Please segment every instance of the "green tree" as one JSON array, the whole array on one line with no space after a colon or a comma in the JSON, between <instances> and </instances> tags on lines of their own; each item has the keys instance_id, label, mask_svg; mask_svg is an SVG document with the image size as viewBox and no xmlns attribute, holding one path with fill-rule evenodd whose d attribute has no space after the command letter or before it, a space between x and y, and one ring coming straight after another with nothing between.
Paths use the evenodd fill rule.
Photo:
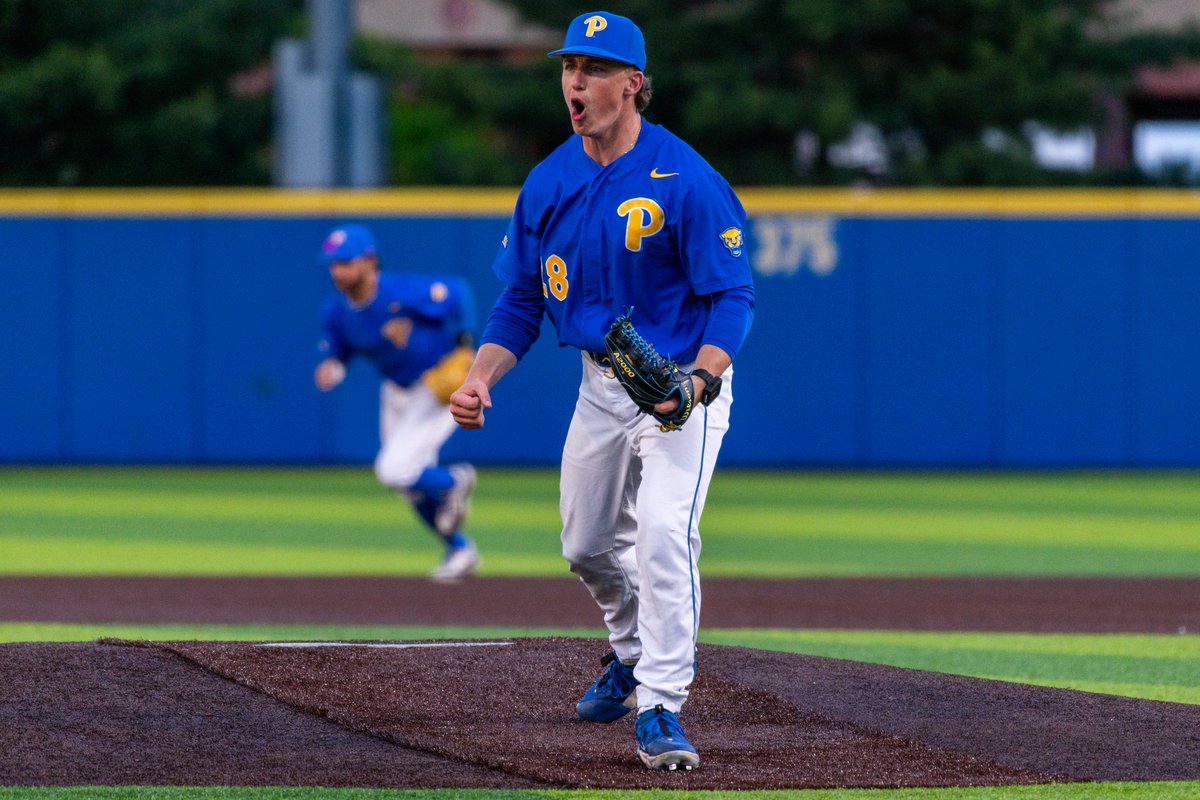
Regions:
<instances>
[{"instance_id":1,"label":"green tree","mask_svg":"<svg viewBox=\"0 0 1200 800\"><path fill-rule=\"evenodd\" d=\"M646 115L686 138L735 184L1045 185L1067 183L1128 183L1146 179L1132 174L1062 173L1042 169L1034 162L1025 133L1028 122L1066 130L1099 123L1100 96L1126 93L1138 66L1200 55L1200 33L1124 36L1107 28L1101 13L1107 0L662 0L612 0L603 6L636 19L646 33L656 95ZM271 176L270 50L276 39L302 31L304 0L0 0L0 185L265 185ZM539 58L525 64L479 59L429 61L398 45L364 39L356 52L359 67L382 73L390 88L393 183L514 185L570 131L558 88L558 60ZM580 8L556 0L509 0L528 19L561 31ZM848 140L877 155L856 163L843 157ZM1195 176L1174 175L1162 181L1188 182Z\"/></svg>"},{"instance_id":2,"label":"green tree","mask_svg":"<svg viewBox=\"0 0 1200 800\"><path fill-rule=\"evenodd\" d=\"M439 61L424 60L406 47L388 42L367 40L360 43L356 59L364 68L381 75L388 88L391 180L400 185L519 185L531 168L571 133L556 88L560 66L548 58L524 64L475 59Z\"/></svg>"},{"instance_id":3,"label":"green tree","mask_svg":"<svg viewBox=\"0 0 1200 800\"><path fill-rule=\"evenodd\" d=\"M253 71L269 68L271 45L297 21L301 0L106 0L80 3L75 0L5 0L0 6L0 161L0 183L11 186L198 185L260 184L270 181L271 102L269 81L254 81Z\"/></svg>"},{"instance_id":4,"label":"green tree","mask_svg":"<svg viewBox=\"0 0 1200 800\"><path fill-rule=\"evenodd\" d=\"M1200 52L1198 35L1121 37L1106 29L1102 0L708 0L665 3L660 0L614 0L603 7L635 18L647 36L649 67L657 92L646 116L683 136L736 184L842 183L861 180L897 184L1042 184L1072 181L1129 181L1129 175L1052 173L1035 165L1024 130L1030 121L1065 130L1098 123L1098 98L1104 91L1123 92L1138 64ZM419 92L420 101L444 103L466 118L503 132L503 141L537 142L542 155L568 134L555 79L539 64L520 74L484 75L485 87L472 92ZM856 133L870 132L887 159L884 165L839 166L836 145ZM525 18L562 30L580 8L553 0L510 0ZM505 118L501 105L517 106L522 113ZM537 99L532 80L548 100Z\"/></svg>"}]
</instances>

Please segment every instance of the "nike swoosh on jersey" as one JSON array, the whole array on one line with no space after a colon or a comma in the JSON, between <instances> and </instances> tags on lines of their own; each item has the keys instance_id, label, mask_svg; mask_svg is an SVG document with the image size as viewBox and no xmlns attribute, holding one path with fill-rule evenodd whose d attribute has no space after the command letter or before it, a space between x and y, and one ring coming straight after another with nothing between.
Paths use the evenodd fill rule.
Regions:
<instances>
[{"instance_id":1,"label":"nike swoosh on jersey","mask_svg":"<svg viewBox=\"0 0 1200 800\"><path fill-rule=\"evenodd\" d=\"M653 168L650 174L650 178L660 179L679 175L679 172L663 173L658 173L657 168Z\"/></svg>"}]
</instances>

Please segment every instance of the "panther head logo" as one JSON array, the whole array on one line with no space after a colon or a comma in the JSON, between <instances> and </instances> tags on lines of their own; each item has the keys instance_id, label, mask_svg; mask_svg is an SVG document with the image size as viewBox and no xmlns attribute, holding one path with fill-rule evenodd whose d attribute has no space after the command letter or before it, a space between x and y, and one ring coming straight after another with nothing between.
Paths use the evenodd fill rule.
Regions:
<instances>
[{"instance_id":1,"label":"panther head logo","mask_svg":"<svg viewBox=\"0 0 1200 800\"><path fill-rule=\"evenodd\" d=\"M737 257L741 255L743 250L743 237L741 229L734 227L730 227L720 233L720 237L724 245L730 252L733 256Z\"/></svg>"}]
</instances>

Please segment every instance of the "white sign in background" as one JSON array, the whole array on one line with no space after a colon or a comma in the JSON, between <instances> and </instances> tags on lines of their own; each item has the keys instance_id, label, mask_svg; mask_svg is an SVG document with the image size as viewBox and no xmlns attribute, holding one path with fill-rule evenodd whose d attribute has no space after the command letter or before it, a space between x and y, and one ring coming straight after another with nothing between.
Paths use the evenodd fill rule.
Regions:
<instances>
[{"instance_id":1,"label":"white sign in background","mask_svg":"<svg viewBox=\"0 0 1200 800\"><path fill-rule=\"evenodd\" d=\"M827 276L834 272L838 264L839 252L836 240L837 218L830 216L800 215L771 215L751 217L751 230L755 247L752 263L753 269L761 275L795 275L805 268L817 276Z\"/></svg>"}]
</instances>

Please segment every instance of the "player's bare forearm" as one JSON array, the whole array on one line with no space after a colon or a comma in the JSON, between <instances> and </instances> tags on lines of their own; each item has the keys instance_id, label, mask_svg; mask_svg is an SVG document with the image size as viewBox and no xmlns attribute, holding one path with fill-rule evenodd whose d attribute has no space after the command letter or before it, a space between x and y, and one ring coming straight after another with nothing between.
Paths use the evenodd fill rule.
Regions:
<instances>
[{"instance_id":1,"label":"player's bare forearm","mask_svg":"<svg viewBox=\"0 0 1200 800\"><path fill-rule=\"evenodd\" d=\"M720 376L732 364L732 358L722 349L714 345L704 344L700 349L692 369L703 369L715 376ZM701 389L704 382L701 381Z\"/></svg>"},{"instance_id":2,"label":"player's bare forearm","mask_svg":"<svg viewBox=\"0 0 1200 800\"><path fill-rule=\"evenodd\" d=\"M481 381L489 388L493 387L517 362L516 356L509 350L499 345L492 343L486 343L480 346L464 384L473 381Z\"/></svg>"},{"instance_id":3,"label":"player's bare forearm","mask_svg":"<svg viewBox=\"0 0 1200 800\"><path fill-rule=\"evenodd\" d=\"M484 422L484 410L491 407L490 390L517 362L515 354L505 348L493 343L485 343L479 348L472 366L463 384L450 398L450 409L452 417L462 427L470 429L482 428Z\"/></svg>"},{"instance_id":4,"label":"player's bare forearm","mask_svg":"<svg viewBox=\"0 0 1200 800\"><path fill-rule=\"evenodd\" d=\"M700 349L692 369L703 369L715 376L721 376L732 362L731 356L722 349L714 345L704 344ZM678 405L678 400L671 399L655 406L655 410L661 413L671 413ZM695 395L698 399L702 394L706 385L703 379L693 376L692 379Z\"/></svg>"}]
</instances>

